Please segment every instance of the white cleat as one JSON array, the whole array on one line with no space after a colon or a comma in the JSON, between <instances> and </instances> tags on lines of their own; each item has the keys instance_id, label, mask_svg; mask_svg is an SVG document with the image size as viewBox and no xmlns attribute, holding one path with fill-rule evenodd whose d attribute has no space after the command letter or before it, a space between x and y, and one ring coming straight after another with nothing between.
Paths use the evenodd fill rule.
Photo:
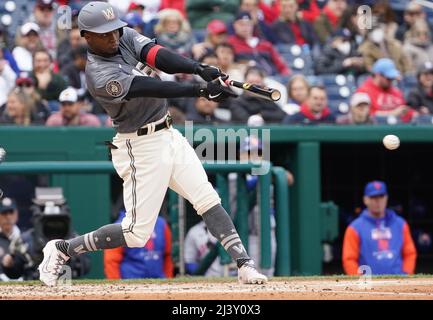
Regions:
<instances>
[{"instance_id":1,"label":"white cleat","mask_svg":"<svg viewBox=\"0 0 433 320\"><path fill-rule=\"evenodd\" d=\"M38 268L40 275L40 280L48 286L55 286L59 277L63 267L70 258L64 254L56 248L55 243L62 240L50 240L46 245L43 250L44 259Z\"/></svg>"},{"instance_id":2,"label":"white cleat","mask_svg":"<svg viewBox=\"0 0 433 320\"><path fill-rule=\"evenodd\" d=\"M268 280L266 276L258 272L254 265L249 263L246 263L238 269L238 280L240 284L266 284Z\"/></svg>"}]
</instances>

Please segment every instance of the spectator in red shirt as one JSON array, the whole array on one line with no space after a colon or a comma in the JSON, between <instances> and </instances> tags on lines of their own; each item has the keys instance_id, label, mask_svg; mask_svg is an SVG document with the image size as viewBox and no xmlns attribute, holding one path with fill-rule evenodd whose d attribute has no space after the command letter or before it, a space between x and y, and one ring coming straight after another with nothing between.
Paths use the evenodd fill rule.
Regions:
<instances>
[{"instance_id":1,"label":"spectator in red shirt","mask_svg":"<svg viewBox=\"0 0 433 320\"><path fill-rule=\"evenodd\" d=\"M95 115L86 113L82 111L78 102L78 96L77 92L74 88L70 87L61 92L59 99L61 105L60 107L60 111L52 115L47 119L46 126L85 126L100 127L101 125L100 121Z\"/></svg>"},{"instance_id":2,"label":"spectator in red shirt","mask_svg":"<svg viewBox=\"0 0 433 320\"><path fill-rule=\"evenodd\" d=\"M414 110L407 106L402 91L393 85L392 82L400 78L400 73L391 59L385 58L380 59L374 64L372 69L373 75L366 80L358 89L357 92L363 92L369 94L371 101L371 113L375 116L393 116L400 117L401 122L410 122L416 113Z\"/></svg>"},{"instance_id":3,"label":"spectator in red shirt","mask_svg":"<svg viewBox=\"0 0 433 320\"><path fill-rule=\"evenodd\" d=\"M296 0L280 0L280 15L278 21L274 22L271 28L274 33L278 43L303 45L308 44L311 48L316 41L313 29L309 23L298 17L299 6Z\"/></svg>"},{"instance_id":4,"label":"spectator in red shirt","mask_svg":"<svg viewBox=\"0 0 433 320\"><path fill-rule=\"evenodd\" d=\"M240 12L236 17L234 24L235 34L229 38L229 43L232 44L235 50L237 60L247 62L251 60L255 61L259 66L265 70L267 74L273 75L278 74L285 75L289 75L290 71L283 59L270 42L258 38L253 36L253 29L254 25L250 14L246 12Z\"/></svg>"},{"instance_id":5,"label":"spectator in red shirt","mask_svg":"<svg viewBox=\"0 0 433 320\"><path fill-rule=\"evenodd\" d=\"M331 113L331 111L328 106L327 94L325 88L320 86L312 86L309 90L308 98L301 106L299 112L292 115L288 115L284 118L283 123L288 124L310 124L331 123L335 123L335 115Z\"/></svg>"}]
</instances>

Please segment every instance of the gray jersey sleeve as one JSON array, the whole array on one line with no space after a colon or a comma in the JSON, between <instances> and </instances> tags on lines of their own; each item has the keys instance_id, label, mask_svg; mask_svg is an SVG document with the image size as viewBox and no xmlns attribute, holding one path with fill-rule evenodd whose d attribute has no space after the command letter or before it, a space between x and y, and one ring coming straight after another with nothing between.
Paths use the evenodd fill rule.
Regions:
<instances>
[{"instance_id":1,"label":"gray jersey sleeve","mask_svg":"<svg viewBox=\"0 0 433 320\"><path fill-rule=\"evenodd\" d=\"M150 43L154 43L154 41L143 35L142 35L133 29L128 27L124 27L126 28L123 28L123 34L121 38L121 41L125 43L127 47L131 49L132 53L137 60L141 62L141 52L143 48L144 47Z\"/></svg>"}]
</instances>

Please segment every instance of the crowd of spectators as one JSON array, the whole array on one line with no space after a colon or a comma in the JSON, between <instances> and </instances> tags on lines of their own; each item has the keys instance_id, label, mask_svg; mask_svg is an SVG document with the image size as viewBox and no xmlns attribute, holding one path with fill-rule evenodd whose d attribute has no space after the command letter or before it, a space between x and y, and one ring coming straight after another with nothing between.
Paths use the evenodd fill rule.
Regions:
<instances>
[{"instance_id":1,"label":"crowd of spectators","mask_svg":"<svg viewBox=\"0 0 433 320\"><path fill-rule=\"evenodd\" d=\"M238 90L239 96L219 104L198 99L178 99L169 101L171 111L179 122L190 120L203 124L232 123L248 124L251 116L265 124L304 124L325 123L330 124L419 123L431 123L433 108L433 58L432 23L433 11L413 1L406 1L404 9L394 5L396 1L318 0L236 0L225 1L179 0L131 1L109 0L121 13L128 26L151 38L155 38L158 43L185 56L219 67L233 79L275 87L282 92L282 98L276 103L264 100ZM86 64L87 49L78 29L76 21L79 10L88 1L72 0L34 0L27 3L28 14L25 20L15 28L3 15L0 21L0 124L31 125L60 125L111 126L111 122L103 110L87 92L84 72ZM58 8L62 5L70 5L71 21L69 28L60 28ZM161 79L177 81L202 81L193 76L164 74L160 72ZM0 14L16 15L21 0L15 0L18 8L0 8ZM361 109L368 110L368 117L358 115ZM369 4L371 11L359 6ZM65 101L65 91L70 97Z\"/></svg>"}]
</instances>

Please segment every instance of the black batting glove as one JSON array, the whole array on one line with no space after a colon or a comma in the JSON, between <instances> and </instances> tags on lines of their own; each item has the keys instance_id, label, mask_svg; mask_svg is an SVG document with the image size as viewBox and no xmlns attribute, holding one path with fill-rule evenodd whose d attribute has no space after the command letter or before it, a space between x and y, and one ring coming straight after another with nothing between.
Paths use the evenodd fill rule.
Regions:
<instances>
[{"instance_id":1,"label":"black batting glove","mask_svg":"<svg viewBox=\"0 0 433 320\"><path fill-rule=\"evenodd\" d=\"M231 97L235 98L239 96L234 92L226 85L219 78L205 84L200 85L199 90L199 96L204 97L209 100L217 102L220 102Z\"/></svg>"},{"instance_id":2,"label":"black batting glove","mask_svg":"<svg viewBox=\"0 0 433 320\"><path fill-rule=\"evenodd\" d=\"M197 74L204 80L208 82L214 80L223 75L220 69L216 67L205 64L197 64L195 71L195 74Z\"/></svg>"}]
</instances>

